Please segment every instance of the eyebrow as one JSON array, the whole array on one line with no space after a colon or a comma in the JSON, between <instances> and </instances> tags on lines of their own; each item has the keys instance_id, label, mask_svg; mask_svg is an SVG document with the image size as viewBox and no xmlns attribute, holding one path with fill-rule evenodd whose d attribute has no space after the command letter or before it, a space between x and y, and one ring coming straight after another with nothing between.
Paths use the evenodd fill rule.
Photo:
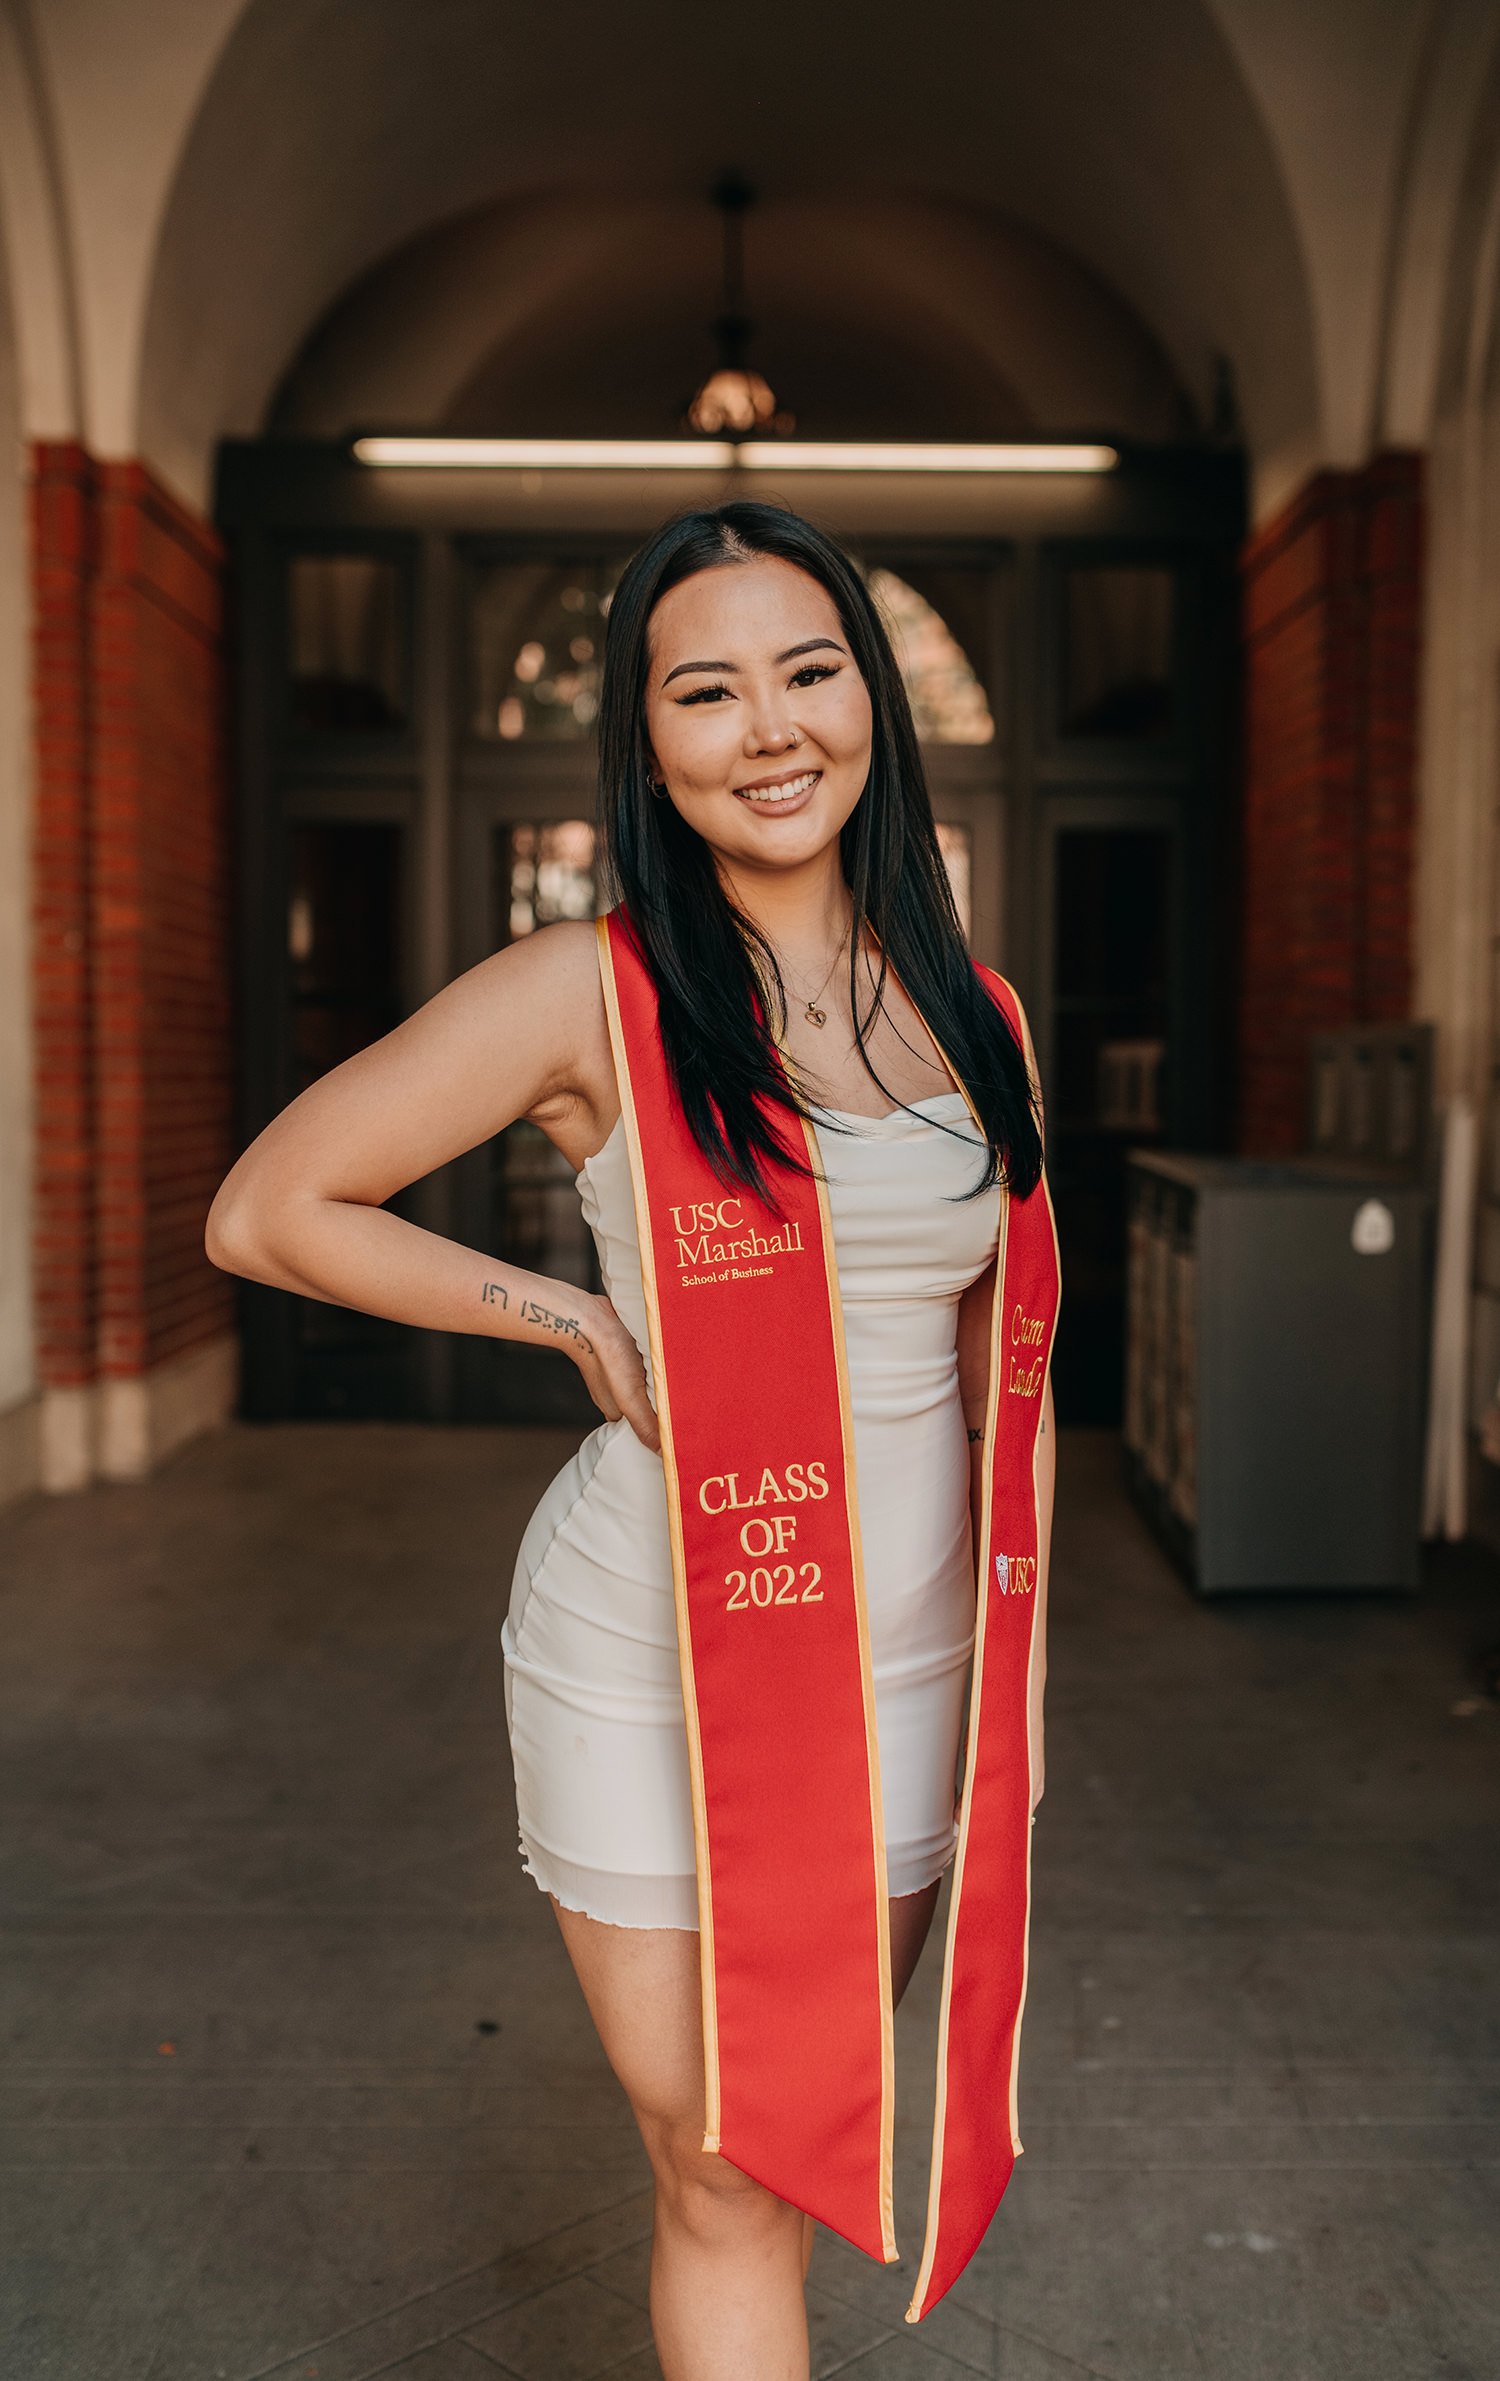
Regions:
<instances>
[{"instance_id":1,"label":"eyebrow","mask_svg":"<svg viewBox=\"0 0 1500 2381\"><path fill-rule=\"evenodd\" d=\"M716 660L680 662L666 673L662 682L663 686L681 674L714 671L737 675L738 665L728 661ZM821 636L815 636L790 647L775 657L775 663L779 665L812 651L826 649L843 653L847 650L836 640Z\"/></svg>"}]
</instances>

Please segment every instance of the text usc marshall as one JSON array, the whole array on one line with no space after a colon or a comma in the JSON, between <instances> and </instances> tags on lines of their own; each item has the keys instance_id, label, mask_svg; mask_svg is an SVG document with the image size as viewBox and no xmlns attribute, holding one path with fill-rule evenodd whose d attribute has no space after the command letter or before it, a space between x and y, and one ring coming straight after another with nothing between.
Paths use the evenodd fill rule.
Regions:
<instances>
[{"instance_id":1,"label":"text usc marshall","mask_svg":"<svg viewBox=\"0 0 1500 2381\"><path fill-rule=\"evenodd\" d=\"M746 1226L742 1200L730 1197L672 1205L669 1211L676 1242L677 1267L736 1264L753 1259L804 1252L801 1223L790 1222L774 1232Z\"/></svg>"}]
</instances>

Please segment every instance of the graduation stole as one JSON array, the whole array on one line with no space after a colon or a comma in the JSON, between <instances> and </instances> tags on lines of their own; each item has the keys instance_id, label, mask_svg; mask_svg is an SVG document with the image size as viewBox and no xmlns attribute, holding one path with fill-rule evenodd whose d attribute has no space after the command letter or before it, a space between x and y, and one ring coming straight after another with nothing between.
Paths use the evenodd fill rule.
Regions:
<instances>
[{"instance_id":1,"label":"graduation stole","mask_svg":"<svg viewBox=\"0 0 1500 2381\"><path fill-rule=\"evenodd\" d=\"M687 1128L662 1049L655 987L632 929L619 909L597 922L602 978L629 1149L667 1497L695 1831L706 2093L705 2146L875 2257L896 2260L892 2195L894 2068L885 1847L846 1360L826 1184L788 1168L774 1175L775 1208L718 1179ZM975 1657L943 1980L927 2239L907 2319L916 2322L954 2283L983 2237L1022 2147L1017 2128L1017 2057L1028 1957L1032 1783L1029 1696L1039 1572L1046 1577L1033 1466L1059 1302L1059 1263L1046 1180L1024 1201L1002 1192L983 1459ZM1006 980L982 968L980 976L1032 1061L1022 1013ZM777 1116L784 1142L822 1170L811 1125Z\"/></svg>"}]
</instances>

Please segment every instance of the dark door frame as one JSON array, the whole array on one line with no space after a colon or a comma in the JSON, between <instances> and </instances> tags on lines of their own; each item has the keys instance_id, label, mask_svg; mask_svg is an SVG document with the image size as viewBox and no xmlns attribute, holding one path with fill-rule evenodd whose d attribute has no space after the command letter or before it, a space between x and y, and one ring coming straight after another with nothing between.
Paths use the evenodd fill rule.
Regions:
<instances>
[{"instance_id":1,"label":"dark door frame","mask_svg":"<svg viewBox=\"0 0 1500 2381\"><path fill-rule=\"evenodd\" d=\"M548 786L574 806L586 785L587 749L482 748L466 733L464 604L469 560L479 552L624 551L676 501L714 501L717 488L632 484L523 488L519 475L377 474L359 467L341 441L233 441L220 448L217 517L229 549L233 599L241 1134L248 1141L287 1098L286 823L294 816L390 817L401 821L411 856L405 996L415 1007L484 947L474 835L526 776L531 807ZM864 555L920 582L924 567L972 567L992 573L985 654L970 655L989 687L998 744L933 753L933 778L963 800L966 778L988 787L1000 810L999 960L1028 1000L1044 1081L1051 1067L1049 829L1060 804L1127 821L1139 798L1176 805L1185 893L1178 921L1179 988L1166 1093L1167 1136L1179 1147L1227 1147L1233 1112L1233 1040L1236 838L1237 556L1246 523L1245 472L1238 453L1175 448L1127 450L1107 480L1023 482L975 491L970 526L945 535L915 529L887 490L821 483L792 492ZM298 738L290 731L285 691L287 561L307 552L376 553L401 563L409 660L408 720L388 733ZM1176 574L1180 732L1167 743L1067 739L1058 732L1059 607L1065 566L1087 561L1165 563ZM244 1411L264 1418L292 1411L295 1346L286 1300L250 1290L244 1304ZM459 1403L460 1351L440 1335L423 1335L415 1358L418 1405L439 1420ZM474 1208L463 1162L410 1192L408 1211L435 1230L459 1230Z\"/></svg>"}]
</instances>

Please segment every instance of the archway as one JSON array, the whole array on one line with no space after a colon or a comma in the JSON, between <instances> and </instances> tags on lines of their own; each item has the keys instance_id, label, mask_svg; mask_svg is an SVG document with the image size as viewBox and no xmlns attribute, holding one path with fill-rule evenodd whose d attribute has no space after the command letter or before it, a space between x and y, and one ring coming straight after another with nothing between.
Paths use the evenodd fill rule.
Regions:
<instances>
[{"instance_id":1,"label":"archway","mask_svg":"<svg viewBox=\"0 0 1500 2381\"><path fill-rule=\"evenodd\" d=\"M349 384L382 409L398 398L414 427L462 395L499 404L508 385L480 368L501 352L538 388L574 392L591 351L609 360L614 333L647 285L692 288L667 325L702 325L714 277L713 227L699 195L732 157L749 160L772 206L788 207L784 287L765 279L764 320L835 321L846 282L869 334L899 348L908 317L926 348L1001 389L1017 369L1038 411L1086 366L1092 333L1060 320L1040 353L1032 336L1038 255L1057 258L1145 328L1199 419L1210 410L1216 353L1233 358L1250 444L1265 465L1316 447L1318 403L1307 273L1276 156L1239 63L1205 0L1145 0L1126 15L1025 1L998 16L973 0L941 0L923 27L929 81L914 109L906 44L869 42L849 0L810 52L788 0L756 20L766 56L797 55L799 107L766 118L730 22L699 26L689 48L674 40L664 0L628 13L586 0L560 44L549 19L497 22L485 0L423 13L375 0L352 21L306 0L250 0L225 41L174 172L143 303L137 406L140 447L187 493L206 490L216 438L259 430L293 359L358 286L407 254L406 280L373 345L356 307L338 330ZM429 318L445 307L473 321L467 366ZM425 380L392 325L425 316L431 367ZM468 223L479 245L448 244L442 227ZM1232 222L1233 241L1204 238L1204 225ZM1143 395L1116 387L1123 419ZM644 171L640 126L653 127Z\"/></svg>"},{"instance_id":2,"label":"archway","mask_svg":"<svg viewBox=\"0 0 1500 2381\"><path fill-rule=\"evenodd\" d=\"M339 669L290 689L282 677L297 570L333 607L370 606L359 788L344 745L341 836L362 825L372 908L402 983L363 987L373 1017L431 990L460 955L488 948L497 909L491 790L524 767L527 800L509 822L535 839L517 865L541 868L543 830L588 815L575 783L589 696L586 621L549 617L484 677L485 638L506 644L524 570L567 586L700 486L553 482L412 496L350 478L340 453L354 427L666 434L702 369L716 290L716 229L703 192L738 150L764 189L749 260L759 355L808 433L961 436L1093 430L1149 450L1134 479L1077 504L948 486L787 490L927 602L975 662L992 733L932 747L937 804L979 949L1014 972L1030 999L1044 1069L1096 1085L1100 1041L1151 1040L1100 997L1084 1054L1069 1056L1054 909L1090 838L1128 832L1171 916L1174 1061L1161 1119L1209 1140L1220 1129L1206 1048L1225 1006L1210 973L1230 939L1188 924L1220 827L1223 698L1226 561L1244 515L1236 457L1210 441L1217 353L1233 357L1246 426L1261 457L1302 454L1316 438L1317 400L1306 276L1276 157L1238 63L1204 0L1151 0L1126 23L1092 14L1085 46L1067 12L1026 0L999 24L973 0L942 0L926 41L943 89L915 115L899 50L866 43L852 105L836 27L799 68L802 108L824 126L814 174L802 139L749 113L737 34L709 25L688 56L654 38L664 11L620 15L591 0L569 30L595 67L581 88L543 21L496 29L481 0L421 16L381 0L338 27L310 0L252 0L223 46L164 209L140 356L141 439L181 485L204 487L214 440L226 430L310 442L273 493L244 448L227 454L223 509L248 576L246 671L271 708L249 731L242 798L275 863L246 849L244 882L277 882L290 843L337 824L312 818L318 702L338 701ZM400 870L447 850L462 892L456 943L443 942L441 900L399 892ZM288 958L264 919L249 932L247 981L273 980ZM268 1060L249 1068L247 1127L285 1090ZM417 1397L442 1406L469 1355L449 1350ZM439 719L425 691L439 654L451 655L452 708ZM1226 254L1201 239L1201 222L1234 214L1240 234ZM770 53L794 28L779 0L758 29ZM1145 670L1119 668L1120 635L1144 639ZM277 527L244 508L253 481ZM656 128L644 174L638 125ZM1110 1256L1100 1302L1118 1298ZM1170 90L1151 62L1171 51Z\"/></svg>"}]
</instances>

